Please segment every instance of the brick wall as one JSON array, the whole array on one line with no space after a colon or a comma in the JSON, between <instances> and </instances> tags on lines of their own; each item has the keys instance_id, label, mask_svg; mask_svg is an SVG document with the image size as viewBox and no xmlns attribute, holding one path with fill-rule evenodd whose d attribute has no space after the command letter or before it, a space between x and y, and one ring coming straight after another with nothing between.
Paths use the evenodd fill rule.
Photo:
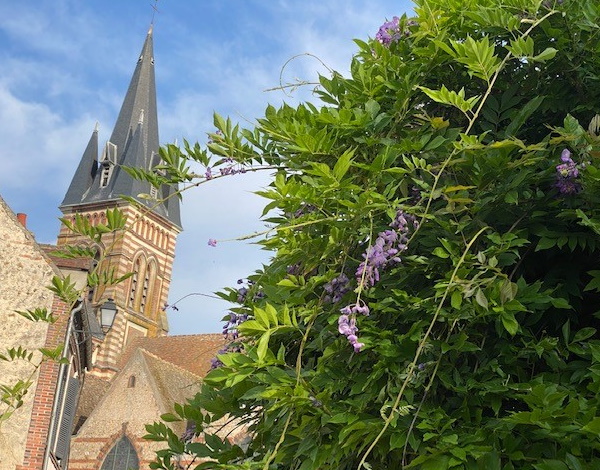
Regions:
<instances>
[{"instance_id":1,"label":"brick wall","mask_svg":"<svg viewBox=\"0 0 600 470\"><path fill-rule=\"evenodd\" d=\"M59 363L52 361L45 361L40 368L37 384L34 397L30 423L28 431L24 457L22 465L16 467L17 470L42 470L48 437L52 419L52 413L59 371ZM44 348L52 349L64 343L70 310L68 306L55 296L52 310L57 319L49 328Z\"/></svg>"}]
</instances>

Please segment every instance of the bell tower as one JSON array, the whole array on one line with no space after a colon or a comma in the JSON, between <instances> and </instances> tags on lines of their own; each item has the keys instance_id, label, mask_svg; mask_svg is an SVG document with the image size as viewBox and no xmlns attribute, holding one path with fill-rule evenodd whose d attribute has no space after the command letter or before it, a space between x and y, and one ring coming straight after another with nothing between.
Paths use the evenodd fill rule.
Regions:
<instances>
[{"instance_id":1,"label":"bell tower","mask_svg":"<svg viewBox=\"0 0 600 470\"><path fill-rule=\"evenodd\" d=\"M160 162L153 48L153 33L151 25L146 37L119 114L110 138L99 153L98 128L94 130L60 208L65 219L73 221L78 213L94 225L106 222L107 210L119 208L127 218L126 229L103 237L103 263L99 269L113 269L117 276L133 273L131 277L119 284L97 289L91 300L96 304L111 297L119 308L113 326L101 343L95 358L94 375L109 378L116 372L121 354L128 342L139 336L156 337L168 334L168 323L163 306L167 301L174 259L176 238L181 231L180 210L175 187L166 185L157 190L147 182L134 179L122 168L126 166L150 170ZM56 245L88 243L86 238L71 231L62 224ZM152 195L152 198L139 198L140 194ZM134 199L138 204L125 200L123 196Z\"/></svg>"}]
</instances>

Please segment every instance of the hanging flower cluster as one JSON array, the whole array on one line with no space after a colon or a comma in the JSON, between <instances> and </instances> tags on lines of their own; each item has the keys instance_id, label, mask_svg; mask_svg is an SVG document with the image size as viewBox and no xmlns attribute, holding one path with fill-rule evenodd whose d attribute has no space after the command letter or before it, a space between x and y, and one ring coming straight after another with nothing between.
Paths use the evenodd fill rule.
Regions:
<instances>
[{"instance_id":1,"label":"hanging flower cluster","mask_svg":"<svg viewBox=\"0 0 600 470\"><path fill-rule=\"evenodd\" d=\"M362 256L364 261L360 263L356 272L356 278L359 285L373 286L380 280L380 273L390 266L401 262L399 254L407 248L409 230L418 228L418 223L415 217L410 214L406 214L399 209L394 220L390 225L393 230L386 230L379 233L375 241L366 251Z\"/></svg>"},{"instance_id":2,"label":"hanging flower cluster","mask_svg":"<svg viewBox=\"0 0 600 470\"><path fill-rule=\"evenodd\" d=\"M341 314L338 319L338 329L339 333L347 337L348 340L353 347L355 352L359 353L364 345L364 343L359 342L357 334L359 329L356 325L356 315L361 314L365 316L369 315L370 311L369 307L363 301L359 299L357 303L346 306L340 310Z\"/></svg>"},{"instance_id":3,"label":"hanging flower cluster","mask_svg":"<svg viewBox=\"0 0 600 470\"><path fill-rule=\"evenodd\" d=\"M218 169L220 176L226 176L238 174L243 174L247 172L246 168L238 164L231 158L227 158L222 162L227 165L222 167L220 166L216 168L209 166L206 167L204 175L205 179L208 180L212 179L216 176L212 173L214 169Z\"/></svg>"},{"instance_id":4,"label":"hanging flower cluster","mask_svg":"<svg viewBox=\"0 0 600 470\"><path fill-rule=\"evenodd\" d=\"M389 46L393 42L400 40L404 36L409 36L411 33L408 27L417 25L416 21L412 20L407 21L405 25L406 26L403 30L400 21L400 17L394 16L392 20L384 23L379 29L375 36L376 40L385 46Z\"/></svg>"},{"instance_id":5,"label":"hanging flower cluster","mask_svg":"<svg viewBox=\"0 0 600 470\"><path fill-rule=\"evenodd\" d=\"M246 280L242 279L238 279L237 284L240 285L246 282L248 286L243 286L237 289L237 299L236 299L238 303L243 304L248 298L248 294L250 293L250 289L255 285L255 282L249 279ZM261 299L265 296L263 291L254 289L255 292L252 298L252 301L256 301Z\"/></svg>"},{"instance_id":6,"label":"hanging flower cluster","mask_svg":"<svg viewBox=\"0 0 600 470\"><path fill-rule=\"evenodd\" d=\"M400 21L399 17L394 16L392 20L384 23L379 29L376 35L376 39L383 45L388 46L393 42L398 40L401 38Z\"/></svg>"},{"instance_id":7,"label":"hanging flower cluster","mask_svg":"<svg viewBox=\"0 0 600 470\"><path fill-rule=\"evenodd\" d=\"M399 209L390 225L390 229L379 233L375 241L362 256L364 260L359 266L356 272L356 278L359 288L366 286L372 287L380 278L380 273L390 266L401 262L399 255L402 251L406 250L409 239L408 235L411 230L415 230L418 226L418 221L414 215L405 213ZM353 347L355 352L360 352L364 344L358 341L356 319L357 314L368 316L370 312L369 307L361 300L359 295L358 301L341 309L338 321L338 331L345 336ZM348 278L343 273L325 285L326 296L324 300L335 302L340 300L347 291L349 282Z\"/></svg>"},{"instance_id":8,"label":"hanging flower cluster","mask_svg":"<svg viewBox=\"0 0 600 470\"><path fill-rule=\"evenodd\" d=\"M579 174L579 170L577 164L571 159L571 153L568 149L564 149L561 154L561 159L562 163L556 166L557 179L556 186L561 194L569 195L574 194L580 191L581 186L578 180Z\"/></svg>"},{"instance_id":9,"label":"hanging flower cluster","mask_svg":"<svg viewBox=\"0 0 600 470\"><path fill-rule=\"evenodd\" d=\"M230 339L235 340L239 337L238 327L241 323L245 322L248 318L248 314L237 314L233 312L229 312L229 317L223 327L222 331L223 335L226 339Z\"/></svg>"},{"instance_id":10,"label":"hanging flower cluster","mask_svg":"<svg viewBox=\"0 0 600 470\"><path fill-rule=\"evenodd\" d=\"M335 303L339 302L346 293L350 291L350 281L348 277L343 273L324 285L324 290L326 294L323 300L328 303Z\"/></svg>"},{"instance_id":11,"label":"hanging flower cluster","mask_svg":"<svg viewBox=\"0 0 600 470\"><path fill-rule=\"evenodd\" d=\"M228 344L219 350L217 351L217 355L235 352L242 352L243 350L242 346L238 343L233 342ZM216 356L211 359L211 370L220 367L224 365Z\"/></svg>"},{"instance_id":12,"label":"hanging flower cluster","mask_svg":"<svg viewBox=\"0 0 600 470\"><path fill-rule=\"evenodd\" d=\"M341 309L341 314L338 319L338 329L339 333L347 337L348 340L353 347L355 352L359 353L364 345L364 343L359 342L357 335L358 331L358 327L356 325L356 313L361 313L365 315L369 315L369 309L362 301L352 306L347 306Z\"/></svg>"}]
</instances>

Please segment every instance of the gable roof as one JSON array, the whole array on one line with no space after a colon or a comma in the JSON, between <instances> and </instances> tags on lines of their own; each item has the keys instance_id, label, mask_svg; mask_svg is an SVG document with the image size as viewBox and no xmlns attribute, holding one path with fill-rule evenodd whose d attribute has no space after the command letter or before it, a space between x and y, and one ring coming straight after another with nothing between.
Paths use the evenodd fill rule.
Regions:
<instances>
[{"instance_id":1,"label":"gable roof","mask_svg":"<svg viewBox=\"0 0 600 470\"><path fill-rule=\"evenodd\" d=\"M211 361L220 349L224 348L227 343L222 334L197 334L195 335L181 335L150 338L144 337L135 338L127 347L121 359L120 368L124 366L134 351L139 348L147 351L155 356L202 377L211 369Z\"/></svg>"},{"instance_id":2,"label":"gable roof","mask_svg":"<svg viewBox=\"0 0 600 470\"><path fill-rule=\"evenodd\" d=\"M119 364L119 371L110 382L91 375L86 377L78 405L77 419L91 418L95 413L102 413L103 403L112 393L119 393L118 384L123 384L134 368L142 367L154 392L154 397L163 413L170 412L174 403L182 403L195 394L204 375L210 370L211 360L225 344L222 334L199 334L197 335L169 336L154 338L136 338L127 347Z\"/></svg>"}]
</instances>

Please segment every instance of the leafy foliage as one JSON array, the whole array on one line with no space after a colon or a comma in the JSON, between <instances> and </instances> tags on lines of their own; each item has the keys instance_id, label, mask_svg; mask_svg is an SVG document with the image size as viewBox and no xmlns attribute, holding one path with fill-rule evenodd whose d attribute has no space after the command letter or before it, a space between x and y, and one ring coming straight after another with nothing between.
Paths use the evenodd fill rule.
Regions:
<instances>
[{"instance_id":1,"label":"leafy foliage","mask_svg":"<svg viewBox=\"0 0 600 470\"><path fill-rule=\"evenodd\" d=\"M177 455L184 453L205 461L197 468L268 469L567 469L596 468L600 463L600 389L599 284L600 187L598 117L600 63L598 58L600 10L595 1L478 0L417 0L414 17L386 23L386 43L359 40L350 76L321 77L316 93L325 105L268 107L253 130L241 129L217 115L208 151L187 145L168 174L175 176L186 159L217 166L229 160L249 168L275 168L273 183L260 194L269 201L263 214L272 227L260 243L274 254L270 264L250 276L254 292L240 299L233 288L220 295L241 305L233 310L250 318L238 327L237 351L219 355L222 366L207 374L199 395L168 417L194 422L205 443L176 439L159 423L148 427L148 438L167 442L153 468L174 468ZM226 444L208 424L228 417L249 428L249 446ZM418 221L401 251L381 242L401 216ZM379 260L375 282L367 284L361 263L375 263L374 255L401 258L393 263ZM343 273L349 285L335 302L329 294ZM180 175L180 183L198 178L189 172Z\"/></svg>"}]
</instances>

